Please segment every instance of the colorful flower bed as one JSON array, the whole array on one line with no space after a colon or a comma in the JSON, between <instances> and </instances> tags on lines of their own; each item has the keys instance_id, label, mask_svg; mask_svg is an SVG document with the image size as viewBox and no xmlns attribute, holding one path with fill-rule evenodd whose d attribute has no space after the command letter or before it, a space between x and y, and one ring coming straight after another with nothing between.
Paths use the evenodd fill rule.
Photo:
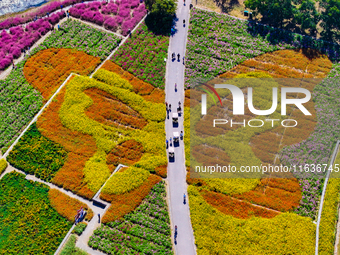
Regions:
<instances>
[{"instance_id":1,"label":"colorful flower bed","mask_svg":"<svg viewBox=\"0 0 340 255\"><path fill-rule=\"evenodd\" d=\"M296 34L241 20L228 16L198 9L193 9L191 13L187 47L185 81L186 87L190 87L200 82L205 82L228 70L247 59L272 51L282 49L300 48L301 47L317 49L326 54L332 59L339 59L340 55L339 47L334 44L329 43Z\"/></svg>"},{"instance_id":2,"label":"colorful flower bed","mask_svg":"<svg viewBox=\"0 0 340 255\"><path fill-rule=\"evenodd\" d=\"M14 172L5 175L0 181L0 213L1 217L0 232L0 253L5 254L54 254L59 245L68 231L71 227L71 223L57 213L57 212L51 205L48 196L48 186L35 182L30 181L25 179L25 175Z\"/></svg>"},{"instance_id":3,"label":"colorful flower bed","mask_svg":"<svg viewBox=\"0 0 340 255\"><path fill-rule=\"evenodd\" d=\"M80 236L86 228L87 227L87 223L83 222L81 222L77 224L74 228L72 232L73 233L78 234L76 235Z\"/></svg>"},{"instance_id":4,"label":"colorful flower bed","mask_svg":"<svg viewBox=\"0 0 340 255\"><path fill-rule=\"evenodd\" d=\"M66 218L71 222L74 222L77 212L81 207L85 210L87 211L85 218L85 220L89 221L91 220L93 216L93 212L86 204L81 202L78 200L68 196L65 194L56 189L50 189L48 193L48 196L50 200L50 202L53 208L61 215Z\"/></svg>"},{"instance_id":5,"label":"colorful flower bed","mask_svg":"<svg viewBox=\"0 0 340 255\"><path fill-rule=\"evenodd\" d=\"M27 173L32 174L41 179L46 181L50 181L54 177L56 173L64 164L66 159L67 153L63 147L42 136L38 129L34 123L14 147L7 158L8 162L13 166Z\"/></svg>"},{"instance_id":6,"label":"colorful flower bed","mask_svg":"<svg viewBox=\"0 0 340 255\"><path fill-rule=\"evenodd\" d=\"M19 58L23 51L27 50L44 35L48 32L53 29L53 25L59 22L59 20L65 16L65 12L58 12L50 17L38 20L28 24L25 29L20 26L10 28L8 33L3 29L0 35L0 70L5 70L8 66L12 64L13 60Z\"/></svg>"},{"instance_id":7,"label":"colorful flower bed","mask_svg":"<svg viewBox=\"0 0 340 255\"><path fill-rule=\"evenodd\" d=\"M108 153L107 158L107 163L110 169L115 169L119 164L128 165L132 165L136 162L140 160L142 156L144 151L142 145L134 140L129 140L119 144Z\"/></svg>"},{"instance_id":8,"label":"colorful flower bed","mask_svg":"<svg viewBox=\"0 0 340 255\"><path fill-rule=\"evenodd\" d=\"M115 32L120 30L123 35L127 35L140 21L146 14L147 11L144 3L138 0L129 1L127 0L120 0L115 2L99 1L94 2L78 4L73 7L69 10L71 16L84 20L92 22L98 25L104 26L105 28Z\"/></svg>"},{"instance_id":9,"label":"colorful flower bed","mask_svg":"<svg viewBox=\"0 0 340 255\"><path fill-rule=\"evenodd\" d=\"M161 181L161 177L154 175L150 175L146 181L140 186L133 190L129 192L117 195L111 194L106 194L103 192L101 193L100 198L106 201L111 202L111 206L105 214L102 220L103 223L108 223L120 219L125 215L133 211L143 200L148 194L152 188L155 184Z\"/></svg>"},{"instance_id":10,"label":"colorful flower bed","mask_svg":"<svg viewBox=\"0 0 340 255\"><path fill-rule=\"evenodd\" d=\"M197 254L215 254L213 253L227 254L300 254L302 250L304 254L313 254L315 251L315 226L310 218L302 217L292 213L282 213L275 217L270 219L266 219L261 217L252 217L249 219L238 219L228 215L219 212L206 202L195 186L189 185L188 192L190 198L189 202L191 214L191 220L194 230L195 240L197 247Z\"/></svg>"},{"instance_id":11,"label":"colorful flower bed","mask_svg":"<svg viewBox=\"0 0 340 255\"><path fill-rule=\"evenodd\" d=\"M3 153L8 148L17 137L22 127L26 125L41 108L43 100L41 96L26 80L23 73L23 69L26 60L20 62L5 80L0 80L0 102L1 107L0 122L0 147ZM108 56L117 45L117 42L122 39L116 37L111 34L96 30L79 22L69 20L62 24L62 29L54 32L39 46L31 52L33 55L41 50L51 48L70 48L84 51L90 55L104 59ZM55 74L59 77L63 76L63 70L58 70L62 73Z\"/></svg>"},{"instance_id":12,"label":"colorful flower bed","mask_svg":"<svg viewBox=\"0 0 340 255\"><path fill-rule=\"evenodd\" d=\"M78 3L85 1L83 0L65 0L63 1L54 1L50 3L45 5L37 10L38 11L23 13L25 14L19 14L13 17L11 17L1 22L0 23L0 30L7 29L11 27L26 23L32 21L37 17L42 17L57 10L61 9L61 6L65 7ZM50 15L53 16L54 14Z\"/></svg>"},{"instance_id":13,"label":"colorful flower bed","mask_svg":"<svg viewBox=\"0 0 340 255\"><path fill-rule=\"evenodd\" d=\"M156 35L149 31L146 25L143 22L133 34L118 50L112 57L112 61L116 63L124 69L144 81L151 84L156 87L164 89L165 83L165 71L166 63L164 60L167 56L169 41L169 37L160 35Z\"/></svg>"},{"instance_id":14,"label":"colorful flower bed","mask_svg":"<svg viewBox=\"0 0 340 255\"><path fill-rule=\"evenodd\" d=\"M124 216L124 218L120 220L112 221L94 231L94 235L90 239L88 243L90 247L100 250L108 254L118 253L131 254L150 254L154 253L159 254L173 254L172 248L169 214L167 204L165 199L166 195L165 185L164 182L158 182L151 190L148 196L144 199L142 204L134 211Z\"/></svg>"},{"instance_id":15,"label":"colorful flower bed","mask_svg":"<svg viewBox=\"0 0 340 255\"><path fill-rule=\"evenodd\" d=\"M57 89L66 79L71 72L83 75L88 75L93 71L100 62L100 58L91 56L81 51L70 49L60 49L50 48L52 49L41 50L26 61L23 71L26 79L36 90L38 90L46 101L52 96Z\"/></svg>"},{"instance_id":16,"label":"colorful flower bed","mask_svg":"<svg viewBox=\"0 0 340 255\"><path fill-rule=\"evenodd\" d=\"M37 125L43 135L53 141L63 146L68 153L65 163L52 180L53 183L66 189L72 190L75 193L89 199L93 197L94 192L89 189L84 179L84 175L83 170L87 161L93 156L97 149L96 142L91 136L67 128L60 122L59 112L60 108L63 103L66 89L64 87L56 97L56 100L52 101L47 110L43 112L37 122Z\"/></svg>"}]
</instances>

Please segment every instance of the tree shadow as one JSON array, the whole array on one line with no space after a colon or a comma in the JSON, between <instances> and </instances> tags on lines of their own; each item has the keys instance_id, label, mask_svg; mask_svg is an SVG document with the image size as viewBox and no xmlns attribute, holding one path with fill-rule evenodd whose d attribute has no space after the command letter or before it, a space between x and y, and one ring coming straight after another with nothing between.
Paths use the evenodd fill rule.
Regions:
<instances>
[{"instance_id":1,"label":"tree shadow","mask_svg":"<svg viewBox=\"0 0 340 255\"><path fill-rule=\"evenodd\" d=\"M224 13L228 13L233 10L234 7L240 5L239 0L213 0L217 7L221 8L221 11Z\"/></svg>"},{"instance_id":2,"label":"tree shadow","mask_svg":"<svg viewBox=\"0 0 340 255\"><path fill-rule=\"evenodd\" d=\"M318 39L305 35L297 34L291 31L283 29L275 28L266 25L260 24L254 21L247 21L247 31L251 36L256 37L261 37L267 41L272 45L280 46L283 44L288 44L298 49L302 49L302 52L307 58L312 59L316 57L320 56L320 54L326 54L331 60L335 60L339 59L340 46L331 42Z\"/></svg>"},{"instance_id":3,"label":"tree shadow","mask_svg":"<svg viewBox=\"0 0 340 255\"><path fill-rule=\"evenodd\" d=\"M170 15L165 16L157 13L149 13L145 19L145 23L149 30L153 32L156 35L164 35L169 36L171 33L171 29L174 24L175 24L174 17Z\"/></svg>"}]
</instances>

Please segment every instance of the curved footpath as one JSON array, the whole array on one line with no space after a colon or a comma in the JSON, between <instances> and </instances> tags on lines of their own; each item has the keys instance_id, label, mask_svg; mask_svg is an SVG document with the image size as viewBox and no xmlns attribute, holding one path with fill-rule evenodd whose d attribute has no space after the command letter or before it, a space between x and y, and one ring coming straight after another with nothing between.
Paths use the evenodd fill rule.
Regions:
<instances>
[{"instance_id":1,"label":"curved footpath","mask_svg":"<svg viewBox=\"0 0 340 255\"><path fill-rule=\"evenodd\" d=\"M177 31L170 39L168 54L165 91L166 93L166 102L172 105L172 110L165 122L166 136L168 140L173 136L173 132L177 132L184 131L183 122L184 122L183 115L178 118L178 127L173 127L172 120L172 113L177 111L178 103L180 100L182 109L184 108L184 73L185 67L183 63L183 57L185 53L190 12L189 8L190 2L187 2L185 6L179 0L176 13L178 20L176 24ZM174 235L175 224L178 228L177 243L175 243L175 250L177 255L191 255L196 254L193 231L191 223L187 192L186 173L185 162L184 143L181 139L178 147L174 147L175 155L175 162L168 162L168 175L170 206L170 213L172 228L172 239ZM183 195L185 192L187 199L186 204L183 203ZM174 51L176 55L176 60L172 61L172 54ZM180 53L180 62L177 61L177 54ZM185 19L186 26L183 28L183 19ZM177 91L175 91L174 83L177 83Z\"/></svg>"}]
</instances>

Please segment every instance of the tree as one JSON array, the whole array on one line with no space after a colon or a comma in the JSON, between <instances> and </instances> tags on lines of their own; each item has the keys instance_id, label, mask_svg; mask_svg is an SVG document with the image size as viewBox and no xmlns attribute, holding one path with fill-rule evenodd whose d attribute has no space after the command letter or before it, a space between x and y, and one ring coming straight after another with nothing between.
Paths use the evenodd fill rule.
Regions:
<instances>
[{"instance_id":1,"label":"tree","mask_svg":"<svg viewBox=\"0 0 340 255\"><path fill-rule=\"evenodd\" d=\"M315 5L315 1L313 0L298 0L300 1L295 1L297 11L295 13L294 17L296 21L297 24L300 25L302 31L304 31L310 29L310 34L315 34L317 31L317 25L320 19L320 13L316 10Z\"/></svg>"},{"instance_id":2,"label":"tree","mask_svg":"<svg viewBox=\"0 0 340 255\"><path fill-rule=\"evenodd\" d=\"M152 10L152 6L155 4L156 0L145 0L145 4L148 10L151 11Z\"/></svg>"},{"instance_id":3,"label":"tree","mask_svg":"<svg viewBox=\"0 0 340 255\"><path fill-rule=\"evenodd\" d=\"M320 6L323 10L321 13L321 26L323 29L322 33L321 31L321 36L325 38L327 40L332 40L337 39L339 38L340 20L340 1L338 0L323 0L320 2Z\"/></svg>"},{"instance_id":4,"label":"tree","mask_svg":"<svg viewBox=\"0 0 340 255\"><path fill-rule=\"evenodd\" d=\"M173 0L147 0L150 1L154 1L154 2L151 7L150 12L146 19L146 23L150 30L157 34L169 34L173 21L173 14L174 16L176 10L176 6Z\"/></svg>"},{"instance_id":5,"label":"tree","mask_svg":"<svg viewBox=\"0 0 340 255\"><path fill-rule=\"evenodd\" d=\"M153 4L151 12L157 13L161 15L174 15L176 10L176 6L173 0L155 0L155 3Z\"/></svg>"},{"instance_id":6,"label":"tree","mask_svg":"<svg viewBox=\"0 0 340 255\"><path fill-rule=\"evenodd\" d=\"M291 0L246 0L244 3L246 7L253 11L255 15L260 14L263 16L263 21L276 26L283 27L284 23L291 20L294 16L296 10L294 6L291 2Z\"/></svg>"}]
</instances>

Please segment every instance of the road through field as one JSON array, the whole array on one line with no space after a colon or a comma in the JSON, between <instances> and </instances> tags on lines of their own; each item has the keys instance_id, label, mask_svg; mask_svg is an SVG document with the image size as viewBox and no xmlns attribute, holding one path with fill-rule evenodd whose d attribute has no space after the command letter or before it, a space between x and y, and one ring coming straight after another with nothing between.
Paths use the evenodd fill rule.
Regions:
<instances>
[{"instance_id":1,"label":"road through field","mask_svg":"<svg viewBox=\"0 0 340 255\"><path fill-rule=\"evenodd\" d=\"M179 0L176 14L177 18L176 25L176 33L170 39L167 62L166 83L165 89L166 95L166 102L172 107L165 122L166 130L166 135L168 140L173 136L173 132L177 132L184 131L183 123L184 121L183 115L178 118L178 126L173 126L172 117L172 113L176 112L180 100L183 113L184 101L184 71L185 67L183 61L183 57L185 53L190 13L189 7L190 3L186 1L186 6ZM175 233L175 226L177 226L177 237L175 241L175 250L177 255L191 255L196 254L193 231L190 218L190 214L188 200L184 205L183 200L184 193L188 199L187 193L186 172L185 164L184 143L181 139L178 144L170 144L169 146L174 148L175 155L174 162L169 162L168 167L168 176L170 204L170 213L172 228L172 236L174 239ZM175 52L176 60L172 59L172 52ZM175 83L177 83L177 90L175 90ZM180 54L179 62L177 55ZM182 21L185 20L185 27Z\"/></svg>"}]
</instances>

